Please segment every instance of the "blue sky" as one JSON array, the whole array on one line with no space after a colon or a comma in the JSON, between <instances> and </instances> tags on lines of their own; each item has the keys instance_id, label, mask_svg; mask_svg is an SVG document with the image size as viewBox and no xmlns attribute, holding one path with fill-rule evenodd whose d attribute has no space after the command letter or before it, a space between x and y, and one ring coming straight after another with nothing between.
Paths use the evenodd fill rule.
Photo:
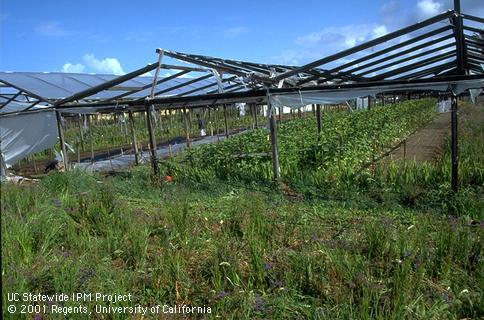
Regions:
<instances>
[{"instance_id":1,"label":"blue sky","mask_svg":"<svg viewBox=\"0 0 484 320\"><path fill-rule=\"evenodd\" d=\"M452 0L434 0L310 1L220 1L90 1L60 1L0 0L0 71L51 71L110 73L120 74L134 70L157 60L155 49L159 47L171 50L265 63L303 64L378 36L444 11L451 7ZM463 11L484 17L484 1L472 0L462 0Z\"/></svg>"}]
</instances>

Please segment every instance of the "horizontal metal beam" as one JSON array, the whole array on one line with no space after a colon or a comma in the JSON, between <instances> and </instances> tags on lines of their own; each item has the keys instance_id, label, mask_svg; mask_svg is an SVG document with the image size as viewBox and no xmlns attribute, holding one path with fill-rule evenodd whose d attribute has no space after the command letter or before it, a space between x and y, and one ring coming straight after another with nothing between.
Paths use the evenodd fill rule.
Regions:
<instances>
[{"instance_id":1,"label":"horizontal metal beam","mask_svg":"<svg viewBox=\"0 0 484 320\"><path fill-rule=\"evenodd\" d=\"M477 22L484 23L484 18L479 17L467 14L464 14L462 15L464 19L471 20Z\"/></svg>"},{"instance_id":2,"label":"horizontal metal beam","mask_svg":"<svg viewBox=\"0 0 484 320\"><path fill-rule=\"evenodd\" d=\"M484 81L484 75L480 74L476 75L456 75L440 76L429 79L405 79L355 83L331 85L325 85L306 87L270 88L271 94L308 92L312 92L316 91L321 93L328 92L335 92L341 90L376 89L389 90L408 90L407 85L415 86L433 84L451 84L459 81L472 80L479 80ZM132 110L144 110L146 104L155 104L160 108L164 109L168 108L177 109L184 107L195 108L220 103L253 102L263 104L267 91L263 89L240 92L229 92L180 97L173 96L169 97L157 97L143 101L127 101L124 105ZM89 107L105 107L105 113L113 109L113 104L100 102L98 103L86 103L66 105L58 108L63 109Z\"/></svg>"},{"instance_id":3,"label":"horizontal metal beam","mask_svg":"<svg viewBox=\"0 0 484 320\"><path fill-rule=\"evenodd\" d=\"M469 64L470 69L471 69L477 73L480 74L482 74L483 71L481 66L480 64L482 63L476 62L474 64L474 61L470 60L468 64Z\"/></svg>"},{"instance_id":4,"label":"horizontal metal beam","mask_svg":"<svg viewBox=\"0 0 484 320\"><path fill-rule=\"evenodd\" d=\"M243 85L239 85L237 86L226 90L225 92L235 92L239 90L244 88L244 86Z\"/></svg>"},{"instance_id":5,"label":"horizontal metal beam","mask_svg":"<svg viewBox=\"0 0 484 320\"><path fill-rule=\"evenodd\" d=\"M476 46L474 47L479 47L484 48L484 42L481 43L481 42L474 41L473 39L466 36L465 38L466 38L465 40L466 44Z\"/></svg>"},{"instance_id":6,"label":"horizontal metal beam","mask_svg":"<svg viewBox=\"0 0 484 320\"><path fill-rule=\"evenodd\" d=\"M271 94L293 93L308 92L318 92L322 94L325 92L336 92L342 90L375 89L381 88L382 91L394 91L403 90L408 91L408 85L414 86L436 84L453 84L463 80L470 80L474 79L484 80L484 75L474 75L456 76L451 75L429 79L413 79L389 80L374 82L344 84L328 86L303 87L293 88L295 87L285 88L270 88ZM174 108L178 108L182 105L195 108L197 106L219 103L233 103L240 102L259 101L256 103L264 103L264 94L265 90L255 90L257 91L226 93L223 93L211 95L186 97L182 99L174 97L159 98L148 102L158 105L162 108L167 105L171 105Z\"/></svg>"},{"instance_id":7,"label":"horizontal metal beam","mask_svg":"<svg viewBox=\"0 0 484 320\"><path fill-rule=\"evenodd\" d=\"M236 87L240 86L240 84L239 83L235 83L237 84L230 85L226 87L224 87L224 92L227 92L225 91L230 90ZM217 90L213 90L206 93L208 94L211 94L219 92L218 89Z\"/></svg>"},{"instance_id":8,"label":"horizontal metal beam","mask_svg":"<svg viewBox=\"0 0 484 320\"><path fill-rule=\"evenodd\" d=\"M257 72L269 75L271 71L269 67L264 68L259 66L254 66L243 63L238 64L233 62L230 60L220 59L215 60L216 63L222 63L230 67L241 69L245 72Z\"/></svg>"},{"instance_id":9,"label":"horizontal metal beam","mask_svg":"<svg viewBox=\"0 0 484 320\"><path fill-rule=\"evenodd\" d=\"M468 53L469 58L471 58L473 60L479 61L480 63L484 63L484 57L482 56L475 55L469 52Z\"/></svg>"},{"instance_id":10,"label":"horizontal metal beam","mask_svg":"<svg viewBox=\"0 0 484 320\"><path fill-rule=\"evenodd\" d=\"M454 67L447 70L440 71L438 75L436 76L440 77L452 75L457 75L457 65L455 62L454 66L455 65Z\"/></svg>"},{"instance_id":11,"label":"horizontal metal beam","mask_svg":"<svg viewBox=\"0 0 484 320\"><path fill-rule=\"evenodd\" d=\"M430 25L448 18L454 15L454 10L449 10L449 11L415 24L390 33L386 35L356 46L354 47L315 61L280 75L276 76L273 80L278 81L289 77L296 74L342 58L355 53L388 41Z\"/></svg>"},{"instance_id":12,"label":"horizontal metal beam","mask_svg":"<svg viewBox=\"0 0 484 320\"><path fill-rule=\"evenodd\" d=\"M189 66L185 66L166 64L160 64L160 68L162 69L175 70L181 70L197 72L210 72L210 69L200 68L193 67Z\"/></svg>"},{"instance_id":13,"label":"horizontal metal beam","mask_svg":"<svg viewBox=\"0 0 484 320\"><path fill-rule=\"evenodd\" d=\"M153 86L153 85L154 84L150 83L149 84L142 86L142 87L132 91L124 93L106 100L107 101L115 101L122 98L130 95L140 91L145 90ZM156 82L156 85L169 81L184 75L192 71L190 70L182 70L182 71L167 77L161 79ZM145 98L140 98L143 99Z\"/></svg>"},{"instance_id":14,"label":"horizontal metal beam","mask_svg":"<svg viewBox=\"0 0 484 320\"><path fill-rule=\"evenodd\" d=\"M361 75L365 75L370 74L374 72L394 66L396 66L402 63L409 61L426 56L433 53L450 48L451 47L455 47L455 43L452 43L441 46L410 56L393 62L387 64L381 65L375 68L367 70L361 73L358 74Z\"/></svg>"},{"instance_id":15,"label":"horizontal metal beam","mask_svg":"<svg viewBox=\"0 0 484 320\"><path fill-rule=\"evenodd\" d=\"M208 85L197 88L194 89L180 94L179 96L185 96L192 93L206 89L215 86L219 84L216 82L209 84ZM231 76L233 77L223 79L222 82L222 83L230 81L237 79L237 76Z\"/></svg>"},{"instance_id":16,"label":"horizontal metal beam","mask_svg":"<svg viewBox=\"0 0 484 320\"><path fill-rule=\"evenodd\" d=\"M190 56L189 55L167 50L168 51L164 51L167 56L195 64L215 69L223 72L241 76L248 76L248 72L241 71L240 69L229 66L223 63L208 62L208 61L197 59ZM255 78L262 82L266 82L272 83L272 81L264 77L256 75L251 76Z\"/></svg>"},{"instance_id":17,"label":"horizontal metal beam","mask_svg":"<svg viewBox=\"0 0 484 320\"><path fill-rule=\"evenodd\" d=\"M418 62L396 69L390 71L373 77L369 78L370 81L374 81L383 80L394 76L400 74L407 72L411 70L426 66L455 56L455 52L449 52L451 53L446 53L422 60Z\"/></svg>"},{"instance_id":18,"label":"horizontal metal beam","mask_svg":"<svg viewBox=\"0 0 484 320\"><path fill-rule=\"evenodd\" d=\"M484 63L480 61L470 60L469 59L469 64L472 64L474 67L475 68L477 67L476 73L478 74L482 74L483 72L481 65Z\"/></svg>"},{"instance_id":19,"label":"horizontal metal beam","mask_svg":"<svg viewBox=\"0 0 484 320\"><path fill-rule=\"evenodd\" d=\"M183 93L182 93L177 96L184 96L200 91L213 87L218 85L218 83L216 82L214 82L207 85L193 89Z\"/></svg>"},{"instance_id":20,"label":"horizontal metal beam","mask_svg":"<svg viewBox=\"0 0 484 320\"><path fill-rule=\"evenodd\" d=\"M224 64L229 67L237 69L240 69L244 72L258 72L269 75L272 69L277 71L282 69L284 71L290 70L296 67L292 66L278 65L267 64L263 64L251 62L220 58L201 55L184 53L178 52L174 52L176 53L194 59L198 61L204 61L211 64Z\"/></svg>"},{"instance_id":21,"label":"horizontal metal beam","mask_svg":"<svg viewBox=\"0 0 484 320\"><path fill-rule=\"evenodd\" d=\"M411 74L407 74L401 77L395 79L410 79L421 78L432 74L437 75L442 72L446 70L451 68L456 67L456 63L457 62L453 61L442 65L435 66L427 69L421 70L417 72Z\"/></svg>"},{"instance_id":22,"label":"horizontal metal beam","mask_svg":"<svg viewBox=\"0 0 484 320\"><path fill-rule=\"evenodd\" d=\"M478 54L483 55L484 55L484 51L483 49L479 49L472 46L467 45L467 47L466 45L468 51L471 51Z\"/></svg>"},{"instance_id":23,"label":"horizontal metal beam","mask_svg":"<svg viewBox=\"0 0 484 320\"><path fill-rule=\"evenodd\" d=\"M243 76L247 75L247 72L242 72L233 68L222 65L219 65L215 63L196 59L184 54L172 51L166 50L164 54L171 57L195 64L204 66L210 68L214 68L218 70L226 71L230 73Z\"/></svg>"},{"instance_id":24,"label":"horizontal metal beam","mask_svg":"<svg viewBox=\"0 0 484 320\"><path fill-rule=\"evenodd\" d=\"M6 112L0 113L0 118L18 115L21 114L30 114L44 112L52 112L54 111L53 107L49 107L47 108L41 108L32 110L22 111L18 111Z\"/></svg>"},{"instance_id":25,"label":"horizontal metal beam","mask_svg":"<svg viewBox=\"0 0 484 320\"><path fill-rule=\"evenodd\" d=\"M141 75L157 68L158 63L154 63L148 65L145 67L124 75L88 89L82 91L63 99L59 100L54 103L54 106L62 106L62 105L73 101L82 99L90 96L104 90L117 85L124 82Z\"/></svg>"},{"instance_id":26,"label":"horizontal metal beam","mask_svg":"<svg viewBox=\"0 0 484 320\"><path fill-rule=\"evenodd\" d=\"M331 74L350 67L355 66L372 59L388 53L399 49L415 43L422 40L426 39L441 33L451 30L453 28L449 25L439 28L415 37L411 39L402 42L388 47L383 49L367 55L361 58L353 60L347 63L346 63L327 71ZM298 81L298 86L303 84L317 79L317 77L312 77L299 82ZM328 78L329 81L336 76ZM451 34L450 37L454 37Z\"/></svg>"},{"instance_id":27,"label":"horizontal metal beam","mask_svg":"<svg viewBox=\"0 0 484 320\"><path fill-rule=\"evenodd\" d=\"M2 107L6 106L7 105L11 102L15 100L16 98L22 94L22 92L20 89L16 94L9 98L6 102L2 103Z\"/></svg>"},{"instance_id":28,"label":"horizontal metal beam","mask_svg":"<svg viewBox=\"0 0 484 320\"><path fill-rule=\"evenodd\" d=\"M469 26L464 25L463 27L464 29L465 30L477 33L478 34L482 33L483 31L484 33L484 30L482 29L476 28Z\"/></svg>"},{"instance_id":29,"label":"horizontal metal beam","mask_svg":"<svg viewBox=\"0 0 484 320\"><path fill-rule=\"evenodd\" d=\"M38 100L37 101L33 103L29 106L23 110L21 111L26 111L30 110L35 106L41 102L42 101Z\"/></svg>"},{"instance_id":30,"label":"horizontal metal beam","mask_svg":"<svg viewBox=\"0 0 484 320\"><path fill-rule=\"evenodd\" d=\"M389 61L401 56L412 53L415 53L416 51L450 39L454 38L452 34L447 35L421 44L398 52L394 54L385 57L371 62L372 63L365 64L352 69L348 70L348 72L354 73L360 70L363 70L372 66L377 65L384 62ZM453 42L450 46L456 46Z\"/></svg>"},{"instance_id":31,"label":"horizontal metal beam","mask_svg":"<svg viewBox=\"0 0 484 320\"><path fill-rule=\"evenodd\" d=\"M30 91L20 87L8 82L8 81L3 80L1 81L11 87L23 92L26 93L26 96L29 96L34 98L38 100L40 100L49 104L54 104L54 102L47 98L43 97L40 96Z\"/></svg>"},{"instance_id":32,"label":"horizontal metal beam","mask_svg":"<svg viewBox=\"0 0 484 320\"><path fill-rule=\"evenodd\" d=\"M472 52L468 52L468 55L472 56L475 59L484 59L484 52L480 52L473 50L470 51Z\"/></svg>"},{"instance_id":33,"label":"horizontal metal beam","mask_svg":"<svg viewBox=\"0 0 484 320\"><path fill-rule=\"evenodd\" d=\"M181 88L183 87L209 78L212 77L212 74L208 74L203 76L202 76L188 81L172 87L159 91L155 93L155 96L158 95L172 91L176 89Z\"/></svg>"}]
</instances>

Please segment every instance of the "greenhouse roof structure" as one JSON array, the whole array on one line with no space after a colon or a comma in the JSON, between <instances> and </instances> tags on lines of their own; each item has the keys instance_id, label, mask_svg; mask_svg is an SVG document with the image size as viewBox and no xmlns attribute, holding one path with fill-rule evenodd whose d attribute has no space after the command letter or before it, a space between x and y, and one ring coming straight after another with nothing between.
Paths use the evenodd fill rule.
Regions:
<instances>
[{"instance_id":1,"label":"greenhouse roof structure","mask_svg":"<svg viewBox=\"0 0 484 320\"><path fill-rule=\"evenodd\" d=\"M62 150L64 165L68 167L67 153L63 133L61 114L130 111L146 111L152 167L155 175L159 174L156 150L156 142L153 130L153 109L182 109L186 120L187 114L186 109L224 105L224 116L227 104L246 103L267 105L268 111L274 180L279 179L279 166L277 140L277 126L273 109L283 107L297 108L316 103L319 111L321 104L343 103L352 99L388 93L424 91L452 92L451 125L452 190L457 191L458 165L457 95L468 91L471 97L480 94L484 85L484 18L461 13L459 0L454 0L454 8L425 20L301 66L266 64L233 60L167 50L157 49L158 61L122 76L106 75L51 73L0 72L0 119L6 136L2 138L2 145L10 146L11 150L3 161L15 160L53 145L56 140L55 123ZM35 119L41 125L32 126L30 130L24 130L26 123L32 123ZM174 64L167 64L166 59L174 60ZM27 133L32 136L27 144Z\"/></svg>"},{"instance_id":2,"label":"greenhouse roof structure","mask_svg":"<svg viewBox=\"0 0 484 320\"><path fill-rule=\"evenodd\" d=\"M0 109L14 101L29 104L23 111L28 111L40 103L56 109L95 107L105 111L113 110L122 106L134 109L143 108L148 104L163 108L198 107L222 103L249 102L264 103L264 93L299 92L324 92L344 88L353 90L369 87L391 90L425 90L432 89L428 84L449 82L449 86L465 80L469 88L482 87L484 59L484 18L460 13L459 7L415 24L374 39L351 48L300 66L265 64L212 57L158 49L159 58L157 62L122 76L85 74L0 72ZM175 60L178 64L163 64L165 57Z\"/></svg>"}]
</instances>

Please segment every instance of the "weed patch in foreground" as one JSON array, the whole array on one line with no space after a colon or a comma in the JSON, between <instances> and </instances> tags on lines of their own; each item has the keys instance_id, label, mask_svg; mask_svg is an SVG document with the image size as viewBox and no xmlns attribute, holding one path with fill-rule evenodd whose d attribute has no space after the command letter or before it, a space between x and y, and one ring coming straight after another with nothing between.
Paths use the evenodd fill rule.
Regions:
<instances>
[{"instance_id":1,"label":"weed patch in foreground","mask_svg":"<svg viewBox=\"0 0 484 320\"><path fill-rule=\"evenodd\" d=\"M349 319L479 318L483 316L482 281L484 274L482 259L482 224L468 216L453 217L395 207L387 208L377 206L365 208L335 201L288 199L281 193L254 191L227 185L205 186L176 183L164 184L162 190L146 181L150 168L142 167L109 179L78 172L51 175L35 186L2 185L2 300L5 307L8 292L39 292L44 294L80 292L92 292L133 294L133 302L120 302L119 306L167 304L171 305L210 306L213 313L203 315L208 318L248 319L261 318L284 319ZM127 317L110 314L105 319L123 319ZM12 316L4 311L3 318L18 319L18 315ZM85 303L91 310L95 303Z\"/></svg>"}]
</instances>

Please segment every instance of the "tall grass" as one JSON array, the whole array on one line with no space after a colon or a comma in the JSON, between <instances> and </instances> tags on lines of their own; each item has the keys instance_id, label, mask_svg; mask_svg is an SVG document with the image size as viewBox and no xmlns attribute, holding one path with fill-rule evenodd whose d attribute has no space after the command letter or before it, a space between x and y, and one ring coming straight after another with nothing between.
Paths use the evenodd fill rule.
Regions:
<instances>
[{"instance_id":1,"label":"tall grass","mask_svg":"<svg viewBox=\"0 0 484 320\"><path fill-rule=\"evenodd\" d=\"M483 315L482 292L483 267L482 260L482 228L469 218L444 218L438 215L399 209L360 209L337 202L304 202L285 199L282 195L261 193L228 186L206 186L206 190L198 190L199 185L169 183L162 189L144 181L150 168L142 167L128 173L107 179L76 171L65 174L54 174L44 179L40 185L25 187L2 184L2 246L3 302L5 307L7 292L109 292L132 293L139 304L166 304L211 305L214 313L207 318L251 319L256 318L295 319L356 318L360 319L477 318ZM4 318L19 319L4 312ZM113 315L106 318L121 319L126 317Z\"/></svg>"}]
</instances>

